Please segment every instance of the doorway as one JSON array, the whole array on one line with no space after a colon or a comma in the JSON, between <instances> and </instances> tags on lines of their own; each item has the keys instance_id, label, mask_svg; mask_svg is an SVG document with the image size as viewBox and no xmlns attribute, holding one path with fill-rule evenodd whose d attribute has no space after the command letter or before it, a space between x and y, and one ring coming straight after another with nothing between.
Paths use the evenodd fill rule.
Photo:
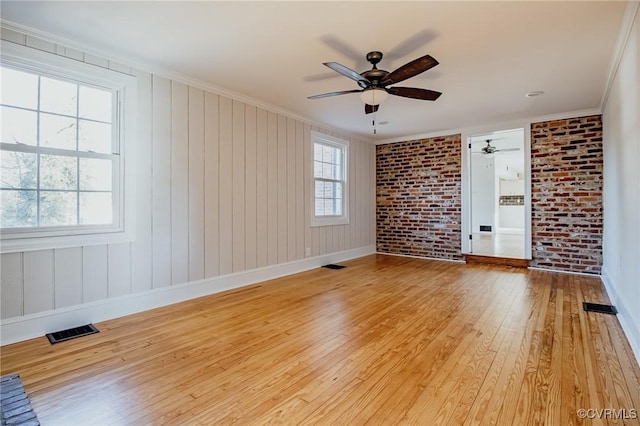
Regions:
<instances>
[{"instance_id":1,"label":"doorway","mask_svg":"<svg viewBox=\"0 0 640 426\"><path fill-rule=\"evenodd\" d=\"M528 175L526 171L529 163L526 159L527 153L524 128L517 128L473 135L468 138L468 152L470 199L470 222L468 254L507 258L526 259L530 257L530 252L527 248L529 236L527 231L529 194L527 190Z\"/></svg>"}]
</instances>

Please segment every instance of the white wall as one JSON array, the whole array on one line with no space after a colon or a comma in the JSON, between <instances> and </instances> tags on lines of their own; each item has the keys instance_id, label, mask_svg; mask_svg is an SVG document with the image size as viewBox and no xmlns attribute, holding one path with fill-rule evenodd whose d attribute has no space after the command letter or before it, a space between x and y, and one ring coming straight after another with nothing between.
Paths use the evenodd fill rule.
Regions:
<instances>
[{"instance_id":1,"label":"white wall","mask_svg":"<svg viewBox=\"0 0 640 426\"><path fill-rule=\"evenodd\" d=\"M336 136L340 135L327 129L319 129L307 123L188 85L3 28L2 39L137 76L139 87L137 156L136 160L137 240L132 243L3 254L1 260L1 319L6 320L94 303L100 301L140 294L153 298L169 287L276 265L289 265L306 257L307 248L312 257L366 247L375 248L375 145L350 138L350 221L348 225L311 228L310 223L310 132L312 128Z\"/></svg>"},{"instance_id":2,"label":"white wall","mask_svg":"<svg viewBox=\"0 0 640 426\"><path fill-rule=\"evenodd\" d=\"M640 19L636 8L635 18L604 108L603 119L604 180L603 197L604 220L603 241L603 278L612 301L616 305L619 312L618 317L633 348L637 359L640 360L640 178L638 163L640 165Z\"/></svg>"},{"instance_id":3,"label":"white wall","mask_svg":"<svg viewBox=\"0 0 640 426\"><path fill-rule=\"evenodd\" d=\"M495 180L494 155L472 154L471 163L472 219L472 232L479 232L480 225L488 225L492 227L492 232L495 232L495 208L496 204L495 189Z\"/></svg>"}]
</instances>

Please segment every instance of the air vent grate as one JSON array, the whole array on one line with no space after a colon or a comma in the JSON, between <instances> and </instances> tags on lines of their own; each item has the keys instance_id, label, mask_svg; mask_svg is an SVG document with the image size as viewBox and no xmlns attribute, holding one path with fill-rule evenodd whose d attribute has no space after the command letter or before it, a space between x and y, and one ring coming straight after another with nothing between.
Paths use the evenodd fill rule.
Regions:
<instances>
[{"instance_id":1,"label":"air vent grate","mask_svg":"<svg viewBox=\"0 0 640 426\"><path fill-rule=\"evenodd\" d=\"M601 304L591 303L587 302L583 302L583 307L584 311L588 311L615 315L618 313L615 307L616 306Z\"/></svg>"},{"instance_id":2,"label":"air vent grate","mask_svg":"<svg viewBox=\"0 0 640 426\"><path fill-rule=\"evenodd\" d=\"M323 266L324 268L333 269L342 269L346 267L342 265L332 264L328 264Z\"/></svg>"},{"instance_id":3,"label":"air vent grate","mask_svg":"<svg viewBox=\"0 0 640 426\"><path fill-rule=\"evenodd\" d=\"M81 326L77 327L52 333L48 333L46 336L49 340L51 344L53 344L72 339L92 334L98 333L100 331L92 324L88 324Z\"/></svg>"}]
</instances>

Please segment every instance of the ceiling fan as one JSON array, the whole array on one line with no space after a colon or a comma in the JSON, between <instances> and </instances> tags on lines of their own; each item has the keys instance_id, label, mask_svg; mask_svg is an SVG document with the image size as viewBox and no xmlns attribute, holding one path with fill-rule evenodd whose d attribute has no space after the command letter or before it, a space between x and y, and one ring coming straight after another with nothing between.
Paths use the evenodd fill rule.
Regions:
<instances>
[{"instance_id":1,"label":"ceiling fan","mask_svg":"<svg viewBox=\"0 0 640 426\"><path fill-rule=\"evenodd\" d=\"M377 68L377 64L381 61L383 54L377 51L367 53L366 58L372 65L372 69L359 73L347 67L336 62L322 63L329 68L357 82L360 89L348 90L321 94L307 97L310 99L316 99L352 93L360 93L365 106L365 113L369 114L377 111L381 102L386 98L388 94L421 100L435 101L443 93L431 90L411 87L388 87L424 72L438 65L438 61L429 55L425 55L406 64L391 72Z\"/></svg>"},{"instance_id":2,"label":"ceiling fan","mask_svg":"<svg viewBox=\"0 0 640 426\"><path fill-rule=\"evenodd\" d=\"M485 141L487 145L483 147L482 147L481 151L476 151L471 153L478 154L492 154L498 152L520 151L520 148L512 148L498 149L494 146L491 145L491 142L495 139L487 139Z\"/></svg>"}]
</instances>

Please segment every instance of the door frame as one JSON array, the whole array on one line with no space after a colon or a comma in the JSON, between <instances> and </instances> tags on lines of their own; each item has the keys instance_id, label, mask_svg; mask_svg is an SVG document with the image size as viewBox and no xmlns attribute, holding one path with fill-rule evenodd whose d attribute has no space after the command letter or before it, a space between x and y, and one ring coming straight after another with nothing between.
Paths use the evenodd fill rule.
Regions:
<instances>
[{"instance_id":1,"label":"door frame","mask_svg":"<svg viewBox=\"0 0 640 426\"><path fill-rule=\"evenodd\" d=\"M505 124L481 126L469 129L466 129L461 132L461 148L462 152L461 165L461 176L462 180L461 191L461 250L462 254L473 254L471 251L470 236L472 229L471 222L472 218L471 213L471 151L469 147L470 142L470 138L490 133L520 128L524 129L524 147L523 151L524 159L524 177L525 191L524 195L525 209L524 232L525 241L524 254L524 258L528 260L532 259L531 200L531 125L530 121L519 121Z\"/></svg>"}]
</instances>

